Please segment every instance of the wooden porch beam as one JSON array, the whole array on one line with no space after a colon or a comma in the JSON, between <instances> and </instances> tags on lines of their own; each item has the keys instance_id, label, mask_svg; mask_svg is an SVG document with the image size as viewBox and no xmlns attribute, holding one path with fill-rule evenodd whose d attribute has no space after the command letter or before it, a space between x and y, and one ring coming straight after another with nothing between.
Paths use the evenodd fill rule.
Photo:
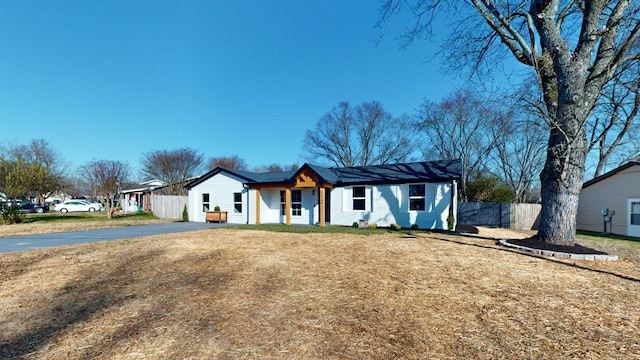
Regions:
<instances>
[{"instance_id":1,"label":"wooden porch beam","mask_svg":"<svg viewBox=\"0 0 640 360\"><path fill-rule=\"evenodd\" d=\"M255 190L256 197L255 199L256 203L255 208L256 206L256 217L255 221L256 225L259 225L260 223L260 207L261 197L260 190L261 189L257 188Z\"/></svg>"},{"instance_id":2,"label":"wooden porch beam","mask_svg":"<svg viewBox=\"0 0 640 360\"><path fill-rule=\"evenodd\" d=\"M320 221L319 225L321 226L325 226L325 205L326 207L325 196L326 192L324 187L320 187L319 190L319 217Z\"/></svg>"},{"instance_id":3,"label":"wooden porch beam","mask_svg":"<svg viewBox=\"0 0 640 360\"><path fill-rule=\"evenodd\" d=\"M291 225L291 191L290 187L286 187L285 190L285 198L286 218L286 225Z\"/></svg>"}]
</instances>

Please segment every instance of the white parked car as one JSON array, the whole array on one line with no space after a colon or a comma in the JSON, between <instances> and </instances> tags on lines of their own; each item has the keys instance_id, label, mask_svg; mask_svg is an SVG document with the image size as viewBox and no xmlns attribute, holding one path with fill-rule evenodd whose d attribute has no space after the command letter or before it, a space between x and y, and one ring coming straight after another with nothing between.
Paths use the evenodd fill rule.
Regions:
<instances>
[{"instance_id":1,"label":"white parked car","mask_svg":"<svg viewBox=\"0 0 640 360\"><path fill-rule=\"evenodd\" d=\"M103 205L99 203L92 203L88 201L84 200L74 199L76 200L68 200L60 204L56 204L56 209L63 213L72 212L87 211L91 212L100 211L104 211Z\"/></svg>"}]
</instances>

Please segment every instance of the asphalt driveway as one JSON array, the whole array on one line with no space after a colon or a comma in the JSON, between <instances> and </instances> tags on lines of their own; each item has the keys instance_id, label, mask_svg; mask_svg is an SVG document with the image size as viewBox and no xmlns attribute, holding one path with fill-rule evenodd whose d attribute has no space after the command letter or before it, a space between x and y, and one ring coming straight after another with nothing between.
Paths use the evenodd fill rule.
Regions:
<instances>
[{"instance_id":1,"label":"asphalt driveway","mask_svg":"<svg viewBox=\"0 0 640 360\"><path fill-rule=\"evenodd\" d=\"M20 251L57 246L101 241L133 238L160 234L184 232L224 226L226 224L191 222L176 222L173 223L132 226L104 229L69 232L32 235L9 237L0 237L0 253Z\"/></svg>"}]
</instances>

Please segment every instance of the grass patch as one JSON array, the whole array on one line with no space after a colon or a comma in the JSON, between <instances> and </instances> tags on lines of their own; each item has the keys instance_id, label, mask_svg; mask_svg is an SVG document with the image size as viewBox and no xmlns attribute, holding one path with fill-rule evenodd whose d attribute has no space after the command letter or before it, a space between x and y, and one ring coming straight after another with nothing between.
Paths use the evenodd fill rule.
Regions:
<instances>
[{"instance_id":1,"label":"grass patch","mask_svg":"<svg viewBox=\"0 0 640 360\"><path fill-rule=\"evenodd\" d=\"M65 232L127 226L153 224L170 222L172 220L160 219L151 213L116 213L112 219L108 219L105 212L74 212L65 214L58 212L50 212L45 214L29 214L26 221L20 224L4 225L0 225L0 237L27 235L58 232Z\"/></svg>"},{"instance_id":2,"label":"grass patch","mask_svg":"<svg viewBox=\"0 0 640 360\"><path fill-rule=\"evenodd\" d=\"M144 212L140 213L116 213L112 219L108 219L106 212L72 212L68 213L52 212L42 214L28 214L25 223L47 223L52 224L56 223L79 222L113 221L142 221L158 219L153 213L148 213Z\"/></svg>"},{"instance_id":3,"label":"grass patch","mask_svg":"<svg viewBox=\"0 0 640 360\"><path fill-rule=\"evenodd\" d=\"M590 240L621 241L626 241L631 242L630 246L634 246L633 243L635 243L635 246L640 246L640 238L636 237L632 237L614 234L579 230L577 233L577 237L580 239Z\"/></svg>"},{"instance_id":4,"label":"grass patch","mask_svg":"<svg viewBox=\"0 0 640 360\"><path fill-rule=\"evenodd\" d=\"M597 249L608 253L618 255L620 259L632 262L640 267L640 239L621 235L600 233L588 231L578 231L577 238L577 242L582 245Z\"/></svg>"}]
</instances>

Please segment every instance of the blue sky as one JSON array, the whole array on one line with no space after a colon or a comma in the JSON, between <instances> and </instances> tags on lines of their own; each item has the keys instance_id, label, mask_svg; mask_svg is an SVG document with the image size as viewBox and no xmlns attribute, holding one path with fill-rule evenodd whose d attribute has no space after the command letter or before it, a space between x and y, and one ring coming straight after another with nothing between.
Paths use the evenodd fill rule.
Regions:
<instances>
[{"instance_id":1,"label":"blue sky","mask_svg":"<svg viewBox=\"0 0 640 360\"><path fill-rule=\"evenodd\" d=\"M101 159L127 161L136 173L144 153L155 150L190 147L203 153L205 157L238 155L252 167L273 164L303 164L304 132L314 128L318 119L341 100L357 104L377 99L392 115L411 114L425 97L437 101L454 91L460 80L441 74L439 60L431 60L439 44L423 40L402 51L396 39L410 18L396 17L379 44L380 30L373 27L378 19L378 2L369 0L157 1L62 1L0 0L0 143L25 144L36 138L45 138L74 169L88 161Z\"/></svg>"}]
</instances>

